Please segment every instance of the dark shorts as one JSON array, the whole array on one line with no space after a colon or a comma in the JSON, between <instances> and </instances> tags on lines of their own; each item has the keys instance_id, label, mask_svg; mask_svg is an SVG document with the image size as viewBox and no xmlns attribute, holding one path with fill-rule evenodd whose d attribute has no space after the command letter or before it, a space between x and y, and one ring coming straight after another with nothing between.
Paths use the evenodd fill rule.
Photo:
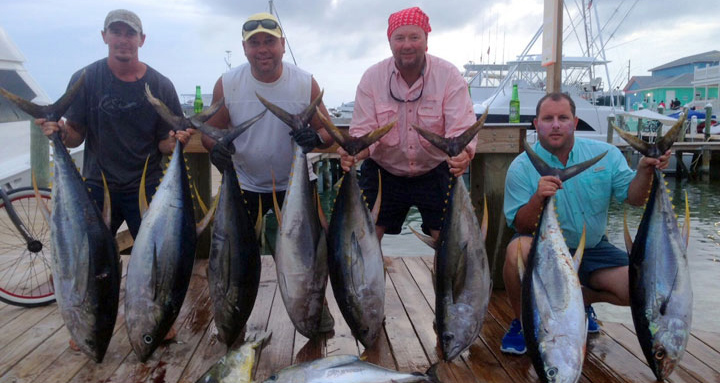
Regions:
<instances>
[{"instance_id":1,"label":"dark shorts","mask_svg":"<svg viewBox=\"0 0 720 383\"><path fill-rule=\"evenodd\" d=\"M124 221L127 223L128 229L133 239L137 236L141 222L141 216L139 206L139 192L110 192L111 210L111 233L116 236L118 230ZM103 186L87 183L91 196L95 201L99 209L102 211L104 200L104 190ZM160 183L154 183L146 186L146 194L149 204Z\"/></svg>"},{"instance_id":2,"label":"dark shorts","mask_svg":"<svg viewBox=\"0 0 720 383\"><path fill-rule=\"evenodd\" d=\"M595 271L602 269L616 267L629 266L629 261L628 254L624 251L609 243L607 237L603 236L598 244L592 248L587 248L584 250L583 257L578 274L581 285L588 286L590 275ZM512 239L522 236L531 237L531 236L516 233ZM569 254L574 255L577 249L571 248Z\"/></svg>"},{"instance_id":3,"label":"dark shorts","mask_svg":"<svg viewBox=\"0 0 720 383\"><path fill-rule=\"evenodd\" d=\"M260 205L262 203L262 214L263 216L270 211L274 211L274 206L272 193L259 193L246 190L242 190L243 196L245 200L247 209L251 219L251 222L256 222ZM285 191L276 191L278 205L281 209L284 199Z\"/></svg>"},{"instance_id":4,"label":"dark shorts","mask_svg":"<svg viewBox=\"0 0 720 383\"><path fill-rule=\"evenodd\" d=\"M362 164L359 183L369 207L372 208L377 197L378 189L378 171L379 169L382 182L382 196L379 216L376 225L384 227L386 234L399 234L411 206L416 206L423 220L422 229L427 235L432 230L440 230L442 226L443 211L447 197L449 182L451 176L446 162L442 162L439 166L425 174L414 177L402 177L393 175L380 167L377 163L370 159L366 159Z\"/></svg>"}]
</instances>

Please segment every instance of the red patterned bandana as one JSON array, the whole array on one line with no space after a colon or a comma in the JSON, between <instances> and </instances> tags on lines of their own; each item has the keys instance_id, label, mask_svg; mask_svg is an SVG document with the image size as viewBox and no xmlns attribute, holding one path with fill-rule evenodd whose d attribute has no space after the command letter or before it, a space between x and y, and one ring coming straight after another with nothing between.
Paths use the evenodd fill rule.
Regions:
<instances>
[{"instance_id":1,"label":"red patterned bandana","mask_svg":"<svg viewBox=\"0 0 720 383\"><path fill-rule=\"evenodd\" d=\"M427 33L431 32L431 29L428 16L418 7L413 7L399 11L390 15L388 21L388 28L387 33L388 39L397 28L406 25L417 25Z\"/></svg>"}]
</instances>

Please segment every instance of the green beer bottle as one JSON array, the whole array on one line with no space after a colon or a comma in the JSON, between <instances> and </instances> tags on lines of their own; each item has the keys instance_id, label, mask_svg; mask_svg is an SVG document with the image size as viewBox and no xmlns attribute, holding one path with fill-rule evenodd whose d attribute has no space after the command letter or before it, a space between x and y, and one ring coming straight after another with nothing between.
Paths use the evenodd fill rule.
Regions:
<instances>
[{"instance_id":1,"label":"green beer bottle","mask_svg":"<svg viewBox=\"0 0 720 383\"><path fill-rule=\"evenodd\" d=\"M203 110L203 104L201 90L201 88L198 84L196 87L196 93L193 106L194 106L194 113L197 114L202 112Z\"/></svg>"},{"instance_id":2,"label":"green beer bottle","mask_svg":"<svg viewBox=\"0 0 720 383\"><path fill-rule=\"evenodd\" d=\"M512 96L509 105L509 123L520 123L520 105L518 93L518 84L513 84Z\"/></svg>"}]
</instances>

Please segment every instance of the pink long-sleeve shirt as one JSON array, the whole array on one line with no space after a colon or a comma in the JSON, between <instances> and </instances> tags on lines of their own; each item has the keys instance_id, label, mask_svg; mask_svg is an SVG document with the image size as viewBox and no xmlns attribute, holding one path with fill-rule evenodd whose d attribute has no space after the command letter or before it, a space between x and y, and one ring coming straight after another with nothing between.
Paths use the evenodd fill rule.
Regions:
<instances>
[{"instance_id":1,"label":"pink long-sleeve shirt","mask_svg":"<svg viewBox=\"0 0 720 383\"><path fill-rule=\"evenodd\" d=\"M370 157L386 170L397 176L411 177L425 174L449 157L419 135L412 125L414 124L421 128L445 137L458 136L473 124L476 120L466 82L456 67L443 59L426 54L426 65L423 75L410 88L402 78L392 57L375 64L365 72L357 88L353 116L349 131L352 136L360 136L394 121L398 121L395 127L377 142L370 147ZM474 156L477 136L465 147L471 159ZM390 88L394 96L402 100L412 100L418 97L422 90L422 95L416 102L398 102L391 96Z\"/></svg>"}]
</instances>

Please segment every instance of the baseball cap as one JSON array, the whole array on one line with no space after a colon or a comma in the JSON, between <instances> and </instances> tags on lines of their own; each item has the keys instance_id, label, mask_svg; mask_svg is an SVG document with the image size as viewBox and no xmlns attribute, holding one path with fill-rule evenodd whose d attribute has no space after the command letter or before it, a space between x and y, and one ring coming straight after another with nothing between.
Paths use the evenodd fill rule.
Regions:
<instances>
[{"instance_id":1,"label":"baseball cap","mask_svg":"<svg viewBox=\"0 0 720 383\"><path fill-rule=\"evenodd\" d=\"M136 14L128 10L122 9L118 9L109 12L105 18L104 27L106 31L109 25L115 22L120 22L124 23L136 31L137 33L141 34L143 33L141 20Z\"/></svg>"},{"instance_id":2,"label":"baseball cap","mask_svg":"<svg viewBox=\"0 0 720 383\"><path fill-rule=\"evenodd\" d=\"M243 25L243 29L242 33L244 42L246 41L252 36L257 33L264 32L281 39L283 36L278 19L270 13L262 12L250 16Z\"/></svg>"}]
</instances>

